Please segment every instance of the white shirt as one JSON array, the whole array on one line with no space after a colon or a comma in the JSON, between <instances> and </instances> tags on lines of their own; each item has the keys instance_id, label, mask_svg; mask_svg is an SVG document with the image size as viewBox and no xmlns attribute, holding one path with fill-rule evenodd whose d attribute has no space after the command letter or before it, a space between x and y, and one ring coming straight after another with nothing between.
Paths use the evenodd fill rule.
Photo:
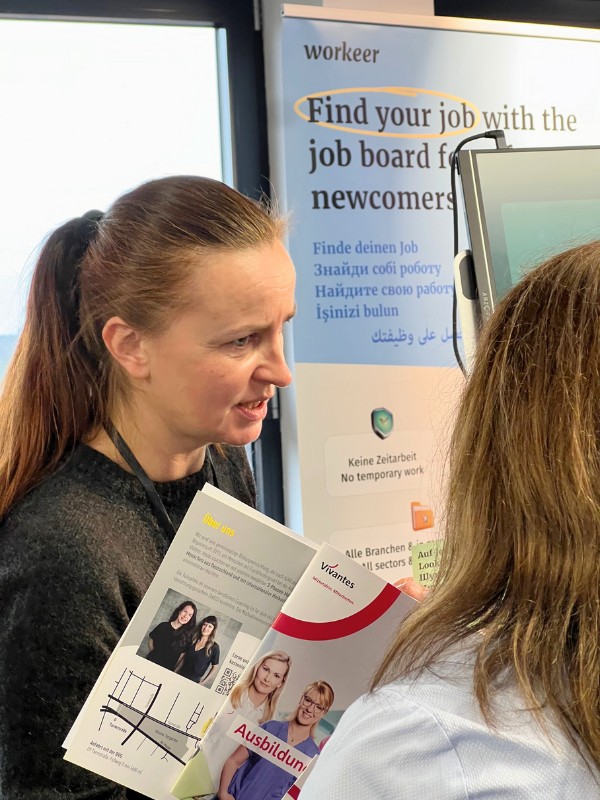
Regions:
<instances>
[{"instance_id":1,"label":"white shirt","mask_svg":"<svg viewBox=\"0 0 600 800\"><path fill-rule=\"evenodd\" d=\"M358 700L346 711L332 737L326 744L301 792L301 800L347 800L352 797L374 800L592 800L600 797L600 776L598 770L590 771L571 744L548 719L552 742L544 735L515 690L503 689L494 705L494 720L499 722L498 730L491 730L484 720L473 692L472 658L459 652L450 656L416 680L400 680Z\"/></svg>"}]
</instances>

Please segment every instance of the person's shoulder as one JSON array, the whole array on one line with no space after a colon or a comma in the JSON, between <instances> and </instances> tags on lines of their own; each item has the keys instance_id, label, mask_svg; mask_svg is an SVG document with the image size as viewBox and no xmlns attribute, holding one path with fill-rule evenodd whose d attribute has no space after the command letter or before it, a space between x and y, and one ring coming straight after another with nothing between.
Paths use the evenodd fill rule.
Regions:
<instances>
[{"instance_id":1,"label":"person's shoulder","mask_svg":"<svg viewBox=\"0 0 600 800\"><path fill-rule=\"evenodd\" d=\"M119 526L131 523L130 509L136 507L127 492L128 483L119 467L85 446L79 446L71 456L63 461L58 468L34 487L7 512L0 525L0 555L9 559L9 553L26 555L31 559L37 556L43 560L72 559L76 555L92 559L99 550L109 551L118 539L116 531ZM124 510L120 511L120 502Z\"/></svg>"},{"instance_id":2,"label":"person's shoulder","mask_svg":"<svg viewBox=\"0 0 600 800\"><path fill-rule=\"evenodd\" d=\"M470 653L464 647L412 677L400 678L358 699L346 711L332 736L323 749L315 769L303 790L306 800L336 800L345 796L348 780L369 786L376 797L397 796L400 786L407 796L422 794L432 799L461 800L471 797L522 798L544 800L548 797L597 797L598 785L592 772L583 765L574 747L561 738L548 719L552 740L545 735L524 702L515 691L506 688L499 692L493 708L494 727L490 727L477 703L473 683L473 667ZM565 790L568 785L577 788L571 793Z\"/></svg>"},{"instance_id":3,"label":"person's shoulder","mask_svg":"<svg viewBox=\"0 0 600 800\"><path fill-rule=\"evenodd\" d=\"M365 750L373 758L380 749L383 754L392 749L394 740L404 742L397 754L398 764L427 763L436 773L452 774L457 786L464 785L468 796L478 796L479 791L497 797L511 796L544 799L550 785L579 787L584 797L591 787L598 789L597 779L585 765L574 747L555 727L550 717L545 718L546 728L544 732L516 690L508 687L498 692L492 704L493 728L485 719L475 696L470 658L462 659L455 654L448 660L422 672L418 677L397 680L362 698L352 707L347 721L362 739ZM482 773L481 764L485 761L488 769ZM567 796L558 791L555 796Z\"/></svg>"},{"instance_id":4,"label":"person's shoulder","mask_svg":"<svg viewBox=\"0 0 600 800\"><path fill-rule=\"evenodd\" d=\"M391 692L387 687L361 697L346 710L333 734L322 749L314 770L302 791L307 800L342 800L353 786L368 787L369 795L378 798L404 796L426 796L432 800L464 800L468 798L461 764L453 745L431 710L410 699L409 694L396 687Z\"/></svg>"},{"instance_id":5,"label":"person's shoulder","mask_svg":"<svg viewBox=\"0 0 600 800\"><path fill-rule=\"evenodd\" d=\"M85 513L89 515L92 510L89 505L90 499L101 499L107 502L114 501L122 489L118 481L132 483L122 470L113 462L85 445L79 445L72 453L61 462L57 468L31 489L8 512L2 523L18 522L57 517L65 522L75 514Z\"/></svg>"},{"instance_id":6,"label":"person's shoulder","mask_svg":"<svg viewBox=\"0 0 600 800\"><path fill-rule=\"evenodd\" d=\"M351 705L344 714L343 720L346 725L354 724L358 726L374 724L376 729L383 730L384 723L389 729L402 728L404 735L411 728L418 729L424 725L430 725L432 730L439 729L440 736L444 736L437 714L428 702L427 698L422 696L416 683L406 682L395 682L362 696Z\"/></svg>"},{"instance_id":7,"label":"person's shoulder","mask_svg":"<svg viewBox=\"0 0 600 800\"><path fill-rule=\"evenodd\" d=\"M34 487L7 512L0 526L0 534L5 545L15 537L27 537L30 545L40 536L46 539L50 530L59 533L68 529L74 512L80 508L80 490L73 478L73 472L65 465L55 471Z\"/></svg>"},{"instance_id":8,"label":"person's shoulder","mask_svg":"<svg viewBox=\"0 0 600 800\"><path fill-rule=\"evenodd\" d=\"M266 730L266 731L275 735L280 735L283 733L287 733L288 726L288 722L273 719L264 722L259 726L262 728Z\"/></svg>"},{"instance_id":9,"label":"person's shoulder","mask_svg":"<svg viewBox=\"0 0 600 800\"><path fill-rule=\"evenodd\" d=\"M320 752L319 746L313 738L309 736L307 740L305 740L303 750L305 754L311 757L317 756Z\"/></svg>"}]
</instances>

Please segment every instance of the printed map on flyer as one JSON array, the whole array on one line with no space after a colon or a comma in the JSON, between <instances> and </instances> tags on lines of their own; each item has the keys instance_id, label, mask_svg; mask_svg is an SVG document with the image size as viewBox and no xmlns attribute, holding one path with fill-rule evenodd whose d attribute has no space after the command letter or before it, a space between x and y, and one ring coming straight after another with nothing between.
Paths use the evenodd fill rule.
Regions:
<instances>
[{"instance_id":1,"label":"printed map on flyer","mask_svg":"<svg viewBox=\"0 0 600 800\"><path fill-rule=\"evenodd\" d=\"M195 753L207 726L252 658L256 650L314 555L315 545L208 484L196 496L140 606L100 676L64 743L66 759L156 800L164 800L188 759Z\"/></svg>"},{"instance_id":2,"label":"printed map on flyer","mask_svg":"<svg viewBox=\"0 0 600 800\"><path fill-rule=\"evenodd\" d=\"M232 797L236 800L281 800L289 791L297 798L300 788L294 784L326 744L346 708L369 688L372 676L398 626L415 602L395 587L327 544L322 544L248 666L208 730L195 757L190 760L171 791L178 800L195 798Z\"/></svg>"}]
</instances>

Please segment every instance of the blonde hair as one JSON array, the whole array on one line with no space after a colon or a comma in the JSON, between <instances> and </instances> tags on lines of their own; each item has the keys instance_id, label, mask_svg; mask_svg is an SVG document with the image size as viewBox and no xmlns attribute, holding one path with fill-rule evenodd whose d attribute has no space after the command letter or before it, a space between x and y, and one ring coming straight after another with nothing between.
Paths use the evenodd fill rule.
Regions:
<instances>
[{"instance_id":1,"label":"blonde hair","mask_svg":"<svg viewBox=\"0 0 600 800\"><path fill-rule=\"evenodd\" d=\"M161 333L190 302L189 284L203 257L212 253L256 248L281 238L285 222L269 208L247 198L219 181L193 176L175 176L148 182L119 198L105 215L93 211L62 226L51 234L41 252L33 274L24 328L5 377L0 403L0 521L11 506L57 467L63 457L109 422L116 399L127 396L127 381L110 357L102 339L102 327L115 314L143 333Z\"/></svg>"},{"instance_id":2,"label":"blonde hair","mask_svg":"<svg viewBox=\"0 0 600 800\"><path fill-rule=\"evenodd\" d=\"M600 242L593 242L557 256L532 271L509 292L484 329L472 373L465 388L451 443L444 547L437 583L429 598L405 621L376 675L373 686L423 670L447 648L472 636L475 650L474 687L483 715L493 725L492 700L501 675L507 669L543 729L543 712L550 711L573 743L580 741L594 763L600 766L600 387Z\"/></svg>"},{"instance_id":3,"label":"blonde hair","mask_svg":"<svg viewBox=\"0 0 600 800\"><path fill-rule=\"evenodd\" d=\"M321 680L316 680L309 684L302 692L302 697L312 690L317 691L319 698L319 704L323 705L326 714L329 711L335 699L334 690L328 682ZM295 711L288 718L289 722L295 720L302 703L302 698ZM310 735L313 736L315 730L320 721L319 719L311 726Z\"/></svg>"},{"instance_id":4,"label":"blonde hair","mask_svg":"<svg viewBox=\"0 0 600 800\"><path fill-rule=\"evenodd\" d=\"M267 695L265 702L262 705L263 711L259 720L259 724L274 718L276 711L279 698L284 688L291 669L292 661L290 656L286 652L273 650L266 653L257 661L252 670L247 672L245 676L236 684L229 697L231 705L235 709L239 708L243 692L249 690L253 684L259 669L268 659L272 659L286 665L285 673L281 685Z\"/></svg>"}]
</instances>

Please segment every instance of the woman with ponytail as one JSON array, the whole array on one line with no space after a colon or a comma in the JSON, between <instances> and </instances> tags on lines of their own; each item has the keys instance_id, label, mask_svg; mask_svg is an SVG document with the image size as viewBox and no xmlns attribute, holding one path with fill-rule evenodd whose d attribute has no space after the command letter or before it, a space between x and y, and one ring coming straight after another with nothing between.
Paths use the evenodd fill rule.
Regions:
<instances>
[{"instance_id":1,"label":"woman with ponytail","mask_svg":"<svg viewBox=\"0 0 600 800\"><path fill-rule=\"evenodd\" d=\"M64 225L48 237L33 274L24 329L7 372L0 400L0 664L0 795L4 800L78 798L125 798L125 790L62 760L61 744L79 709L149 585L195 493L207 481L250 505L255 503L255 491L243 446L257 438L276 386L285 387L292 379L283 356L282 326L294 313L294 268L281 242L283 223L271 211L217 181L183 175L152 181L119 198L105 214L93 211Z\"/></svg>"}]
</instances>

